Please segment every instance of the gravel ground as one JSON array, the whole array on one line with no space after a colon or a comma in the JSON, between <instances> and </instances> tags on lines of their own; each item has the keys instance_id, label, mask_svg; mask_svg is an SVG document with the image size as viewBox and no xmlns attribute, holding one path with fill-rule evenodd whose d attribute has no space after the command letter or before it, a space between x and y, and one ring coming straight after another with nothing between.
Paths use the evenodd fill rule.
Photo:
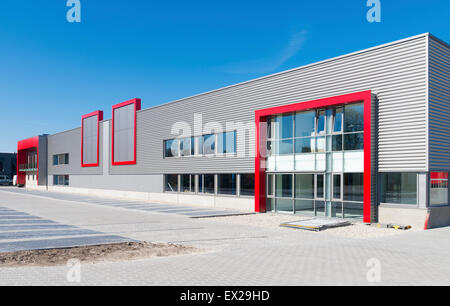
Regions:
<instances>
[{"instance_id":1,"label":"gravel ground","mask_svg":"<svg viewBox=\"0 0 450 306\"><path fill-rule=\"evenodd\" d=\"M296 229L280 227L281 222L282 223L303 220L307 220L313 218L306 216L290 215L268 213L264 214L258 214L239 216L218 217L216 218L206 219L209 221L218 222L228 224L235 224L261 227L281 231L295 231L301 229ZM341 237L356 238L364 239L371 238L377 238L395 235L405 235L412 232L422 231L418 229L412 229L407 231L382 228L378 228L366 225L361 222L355 221L351 221L354 223L350 226L329 229L321 232L311 232L311 234L320 235L329 235Z\"/></svg>"}]
</instances>

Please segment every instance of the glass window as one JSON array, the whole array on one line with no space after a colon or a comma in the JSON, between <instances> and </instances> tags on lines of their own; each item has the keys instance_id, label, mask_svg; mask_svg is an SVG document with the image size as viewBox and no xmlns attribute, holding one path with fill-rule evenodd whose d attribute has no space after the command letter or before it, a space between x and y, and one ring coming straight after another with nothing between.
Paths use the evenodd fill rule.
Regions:
<instances>
[{"instance_id":1,"label":"glass window","mask_svg":"<svg viewBox=\"0 0 450 306\"><path fill-rule=\"evenodd\" d=\"M295 118L295 137L303 137L314 136L315 122L315 111L305 111L307 112L302 112L296 113Z\"/></svg>"},{"instance_id":2,"label":"glass window","mask_svg":"<svg viewBox=\"0 0 450 306\"><path fill-rule=\"evenodd\" d=\"M344 202L343 205L344 218L352 218L359 219L363 218L364 212L364 207L363 203L348 202Z\"/></svg>"},{"instance_id":3,"label":"glass window","mask_svg":"<svg viewBox=\"0 0 450 306\"><path fill-rule=\"evenodd\" d=\"M236 195L236 174L219 174L218 177L218 194L231 195Z\"/></svg>"},{"instance_id":4,"label":"glass window","mask_svg":"<svg viewBox=\"0 0 450 306\"><path fill-rule=\"evenodd\" d=\"M204 177L205 176L201 175L196 176L198 177L198 193L202 193L204 192L203 185L204 187L203 180L204 182Z\"/></svg>"},{"instance_id":5,"label":"glass window","mask_svg":"<svg viewBox=\"0 0 450 306\"><path fill-rule=\"evenodd\" d=\"M255 192L255 187L254 189L255 183L255 178L254 174L241 174L240 177L240 195L243 196L254 196Z\"/></svg>"},{"instance_id":6,"label":"glass window","mask_svg":"<svg viewBox=\"0 0 450 306\"><path fill-rule=\"evenodd\" d=\"M344 110L344 132L359 132L364 131L364 104L362 103L355 103L351 104L345 105Z\"/></svg>"},{"instance_id":7,"label":"glass window","mask_svg":"<svg viewBox=\"0 0 450 306\"><path fill-rule=\"evenodd\" d=\"M217 137L213 134L208 134L210 135L204 135L203 138L203 146L204 144L203 152L206 156L207 155L215 154L216 138Z\"/></svg>"},{"instance_id":8,"label":"glass window","mask_svg":"<svg viewBox=\"0 0 450 306\"><path fill-rule=\"evenodd\" d=\"M325 133L325 110L318 110L317 113L317 132L318 134Z\"/></svg>"},{"instance_id":9,"label":"glass window","mask_svg":"<svg viewBox=\"0 0 450 306\"><path fill-rule=\"evenodd\" d=\"M181 192L189 192L193 191L193 187L192 189L193 184L192 175L187 174L183 174L182 176L181 174Z\"/></svg>"},{"instance_id":10,"label":"glass window","mask_svg":"<svg viewBox=\"0 0 450 306\"><path fill-rule=\"evenodd\" d=\"M272 156L277 155L277 152L275 146L276 148L276 142L274 141L267 141L267 156Z\"/></svg>"},{"instance_id":11,"label":"glass window","mask_svg":"<svg viewBox=\"0 0 450 306\"><path fill-rule=\"evenodd\" d=\"M381 202L384 203L402 204L417 205L417 173L382 173L381 176Z\"/></svg>"},{"instance_id":12,"label":"glass window","mask_svg":"<svg viewBox=\"0 0 450 306\"><path fill-rule=\"evenodd\" d=\"M299 138L295 139L295 153L310 153L314 151L315 143L315 138L311 137L307 138Z\"/></svg>"},{"instance_id":13,"label":"glass window","mask_svg":"<svg viewBox=\"0 0 450 306\"><path fill-rule=\"evenodd\" d=\"M363 150L364 148L364 134L362 133L353 133L351 134L344 134L344 150Z\"/></svg>"},{"instance_id":14,"label":"glass window","mask_svg":"<svg viewBox=\"0 0 450 306\"><path fill-rule=\"evenodd\" d=\"M363 192L364 188L363 179L363 173L345 173L344 176L344 200L347 201L363 201Z\"/></svg>"},{"instance_id":15,"label":"glass window","mask_svg":"<svg viewBox=\"0 0 450 306\"><path fill-rule=\"evenodd\" d=\"M295 212L296 214L309 215L315 215L314 204L314 200L298 199L296 199L295 202Z\"/></svg>"},{"instance_id":16,"label":"glass window","mask_svg":"<svg viewBox=\"0 0 450 306\"><path fill-rule=\"evenodd\" d=\"M343 111L343 109L339 107L334 110L333 130L334 133L338 133L342 132Z\"/></svg>"},{"instance_id":17,"label":"glass window","mask_svg":"<svg viewBox=\"0 0 450 306\"><path fill-rule=\"evenodd\" d=\"M64 178L64 185L68 186L69 184L69 175L65 175Z\"/></svg>"},{"instance_id":18,"label":"glass window","mask_svg":"<svg viewBox=\"0 0 450 306\"><path fill-rule=\"evenodd\" d=\"M290 174L284 174L280 175L276 175L276 186L275 191L276 197L292 198L293 188L292 179L292 175Z\"/></svg>"},{"instance_id":19,"label":"glass window","mask_svg":"<svg viewBox=\"0 0 450 306\"><path fill-rule=\"evenodd\" d=\"M339 174L337 175L333 175L333 199L337 200L342 198L341 193L341 177L343 177Z\"/></svg>"},{"instance_id":20,"label":"glass window","mask_svg":"<svg viewBox=\"0 0 450 306\"><path fill-rule=\"evenodd\" d=\"M430 205L449 205L448 198L448 172L431 172L430 175Z\"/></svg>"},{"instance_id":21,"label":"glass window","mask_svg":"<svg viewBox=\"0 0 450 306\"><path fill-rule=\"evenodd\" d=\"M294 148L293 147L293 139L286 139L278 141L278 154L281 155L292 155L293 153Z\"/></svg>"},{"instance_id":22,"label":"glass window","mask_svg":"<svg viewBox=\"0 0 450 306\"><path fill-rule=\"evenodd\" d=\"M273 186L274 182L274 176L273 174L269 174L268 176L267 187L267 195L270 196L274 196L274 190Z\"/></svg>"},{"instance_id":23,"label":"glass window","mask_svg":"<svg viewBox=\"0 0 450 306\"><path fill-rule=\"evenodd\" d=\"M236 153L236 131L231 131L233 132L228 132L219 134L218 137L218 152L219 154L223 154Z\"/></svg>"},{"instance_id":24,"label":"glass window","mask_svg":"<svg viewBox=\"0 0 450 306\"><path fill-rule=\"evenodd\" d=\"M332 150L335 151L342 151L343 147L342 146L342 138L343 138L342 134L340 135L333 135L332 138Z\"/></svg>"},{"instance_id":25,"label":"glass window","mask_svg":"<svg viewBox=\"0 0 450 306\"><path fill-rule=\"evenodd\" d=\"M293 124L294 120L293 119L293 115L289 114L285 114L287 115L281 115L276 117L277 134L277 138L280 139L293 138Z\"/></svg>"},{"instance_id":26,"label":"glass window","mask_svg":"<svg viewBox=\"0 0 450 306\"><path fill-rule=\"evenodd\" d=\"M174 174L167 174L169 175L165 175L165 191L172 192L178 192L178 175Z\"/></svg>"},{"instance_id":27,"label":"glass window","mask_svg":"<svg viewBox=\"0 0 450 306\"><path fill-rule=\"evenodd\" d=\"M323 199L324 197L324 176L323 174L319 174L317 175L316 176L316 198Z\"/></svg>"},{"instance_id":28,"label":"glass window","mask_svg":"<svg viewBox=\"0 0 450 306\"><path fill-rule=\"evenodd\" d=\"M205 193L214 194L215 192L215 175L211 174L208 174L204 175L204 185Z\"/></svg>"},{"instance_id":29,"label":"glass window","mask_svg":"<svg viewBox=\"0 0 450 306\"><path fill-rule=\"evenodd\" d=\"M326 142L326 138L324 137L317 137L316 142L316 152L321 153L325 152Z\"/></svg>"},{"instance_id":30,"label":"glass window","mask_svg":"<svg viewBox=\"0 0 450 306\"><path fill-rule=\"evenodd\" d=\"M177 139L173 139L171 140L166 140L165 142L165 146L164 157L168 158L169 157L177 157L179 156L178 141Z\"/></svg>"},{"instance_id":31,"label":"glass window","mask_svg":"<svg viewBox=\"0 0 450 306\"><path fill-rule=\"evenodd\" d=\"M58 155L53 155L53 165L56 165L54 166L58 165Z\"/></svg>"},{"instance_id":32,"label":"glass window","mask_svg":"<svg viewBox=\"0 0 450 306\"><path fill-rule=\"evenodd\" d=\"M189 137L190 138L185 138L180 140L180 152L181 156L191 156L193 148L192 146L193 138Z\"/></svg>"},{"instance_id":33,"label":"glass window","mask_svg":"<svg viewBox=\"0 0 450 306\"><path fill-rule=\"evenodd\" d=\"M197 141L197 155L203 155L203 136L200 136L196 137Z\"/></svg>"},{"instance_id":34,"label":"glass window","mask_svg":"<svg viewBox=\"0 0 450 306\"><path fill-rule=\"evenodd\" d=\"M295 177L295 198L300 199L314 199L314 175L312 174L296 174Z\"/></svg>"}]
</instances>

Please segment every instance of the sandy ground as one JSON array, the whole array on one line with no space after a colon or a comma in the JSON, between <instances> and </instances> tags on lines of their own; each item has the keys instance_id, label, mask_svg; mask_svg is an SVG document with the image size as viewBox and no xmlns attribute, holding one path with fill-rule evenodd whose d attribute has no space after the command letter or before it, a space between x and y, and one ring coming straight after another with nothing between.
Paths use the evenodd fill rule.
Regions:
<instances>
[{"instance_id":1,"label":"sandy ground","mask_svg":"<svg viewBox=\"0 0 450 306\"><path fill-rule=\"evenodd\" d=\"M155 257L182 255L200 252L202 250L191 247L164 243L130 242L125 243L69 248L62 249L40 250L26 251L6 253L0 253L0 268L5 267L34 266L51 266L66 265L69 260L74 259L78 260L83 263L91 264L105 262L114 262L127 260L144 259Z\"/></svg>"},{"instance_id":2,"label":"sandy ground","mask_svg":"<svg viewBox=\"0 0 450 306\"><path fill-rule=\"evenodd\" d=\"M267 213L265 214L258 214L238 216L218 217L209 219L210 221L228 224L236 224L270 228L282 231L302 231L304 230L290 228L280 227L281 223L310 219L314 217ZM403 235L412 232L420 231L420 229L403 230L399 230L382 228L378 228L366 225L361 222L356 221L352 221L352 225L343 227L329 229L319 232L311 232L312 234L321 235L331 235L340 237L359 238L365 239L366 238L376 238L397 235Z\"/></svg>"}]
</instances>

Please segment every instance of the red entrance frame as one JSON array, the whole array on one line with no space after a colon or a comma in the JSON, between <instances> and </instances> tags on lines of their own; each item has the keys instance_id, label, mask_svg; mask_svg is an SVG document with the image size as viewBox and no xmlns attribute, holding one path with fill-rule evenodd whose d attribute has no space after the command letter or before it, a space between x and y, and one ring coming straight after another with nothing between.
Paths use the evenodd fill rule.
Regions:
<instances>
[{"instance_id":1,"label":"red entrance frame","mask_svg":"<svg viewBox=\"0 0 450 306\"><path fill-rule=\"evenodd\" d=\"M89 114L83 115L81 121L81 167L99 167L99 146L100 142L99 141L100 137L99 132L100 134L100 123L103 119L103 111L98 110ZM97 116L97 159L96 163L90 164L85 164L84 161L84 131L84 120L91 117L95 117L93 116Z\"/></svg>"},{"instance_id":2,"label":"red entrance frame","mask_svg":"<svg viewBox=\"0 0 450 306\"><path fill-rule=\"evenodd\" d=\"M256 134L255 178L255 212L266 213L266 156L266 129L261 129L261 124L267 121L267 117L275 115L311 109L315 109L333 106L360 102L364 102L364 201L363 210L364 222L371 223L371 211L372 207L371 198L372 163L371 156L371 131L372 95L370 90L365 91L321 99L304 102L296 103L288 105L258 110L255 111Z\"/></svg>"},{"instance_id":3,"label":"red entrance frame","mask_svg":"<svg viewBox=\"0 0 450 306\"><path fill-rule=\"evenodd\" d=\"M137 160L136 145L137 147L137 114L136 116L137 111L141 110L141 99L136 98L125 102L112 106L112 145L111 149L112 155L112 165L114 166L127 165L135 165ZM126 161L116 162L115 159L115 154L114 150L115 138L114 128L115 124L115 110L129 105L134 103L134 159L130 161Z\"/></svg>"},{"instance_id":4,"label":"red entrance frame","mask_svg":"<svg viewBox=\"0 0 450 306\"><path fill-rule=\"evenodd\" d=\"M39 182L39 136L34 137L30 138L24 140L18 141L17 150L17 165L16 169L17 177L17 185L25 185L26 181L26 176L25 172L21 172L19 166L26 161L26 156L27 150L35 148L37 153L37 172L36 174L37 182Z\"/></svg>"}]
</instances>

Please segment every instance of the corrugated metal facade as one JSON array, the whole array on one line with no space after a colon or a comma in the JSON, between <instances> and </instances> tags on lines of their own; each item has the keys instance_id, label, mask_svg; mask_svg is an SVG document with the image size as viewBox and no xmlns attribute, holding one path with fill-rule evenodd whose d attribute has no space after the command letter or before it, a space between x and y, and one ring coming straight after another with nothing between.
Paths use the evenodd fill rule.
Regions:
<instances>
[{"instance_id":1,"label":"corrugated metal facade","mask_svg":"<svg viewBox=\"0 0 450 306\"><path fill-rule=\"evenodd\" d=\"M100 161L100 167L91 167L81 168L81 128L71 130L48 136L48 175L79 175L83 174L90 175L98 175L102 174L103 164L102 151L103 153L103 147L101 144L99 149L100 151L99 157ZM53 155L58 154L64 154L69 153L69 165L61 165L53 166ZM102 142L102 125L100 125L100 145Z\"/></svg>"},{"instance_id":2,"label":"corrugated metal facade","mask_svg":"<svg viewBox=\"0 0 450 306\"><path fill-rule=\"evenodd\" d=\"M442 144L449 148L450 114L448 82L449 65L448 48L432 39L428 44L429 34L424 34L396 42L269 76L137 112L137 165L114 166L110 164L111 142L102 140L104 126L108 128L111 138L111 121L104 121L100 128L100 168L81 168L80 163L81 140L80 129L75 129L48 137L49 174L90 175L118 175L112 183L115 187L120 180L129 180L134 175L138 180L140 175L156 175L144 185L154 185L153 191L162 190L162 173L254 173L254 110L368 90L372 90L378 97L378 172L402 171L427 172L429 162L432 169L450 169L450 150L445 150ZM215 122L225 128L229 122L239 123L249 126L244 142L238 133L238 153L247 152L245 157L207 157L163 158L163 140L177 137L172 132L175 123L185 122L192 127L194 135L202 134L201 128L194 130L194 117L201 118L203 126ZM71 186L78 187L105 188L108 179L104 176L104 182L96 184L96 180L80 180L71 178ZM70 165L53 167L52 162L53 154L70 153ZM428 89L428 69L430 77L429 94ZM430 95L430 106L428 111L427 102ZM430 136L428 144L428 124L430 128ZM428 160L428 145L430 149L430 159ZM430 64L428 68L428 52L430 56ZM109 160L105 159L109 152ZM103 165L104 160L109 165Z\"/></svg>"},{"instance_id":3,"label":"corrugated metal facade","mask_svg":"<svg viewBox=\"0 0 450 306\"><path fill-rule=\"evenodd\" d=\"M429 163L430 171L450 171L450 50L448 45L432 37L429 39Z\"/></svg>"},{"instance_id":4,"label":"corrugated metal facade","mask_svg":"<svg viewBox=\"0 0 450 306\"><path fill-rule=\"evenodd\" d=\"M243 158L219 158L193 157L174 159L163 159L163 139L175 138L171 133L172 125L177 122L185 122L193 126L195 114L201 114L204 123L217 122L225 127L226 122L241 122L245 124L254 122L254 110L355 92L370 90L377 94L379 101L379 171L426 171L427 167L427 43L428 35L421 35L412 38L326 61L240 84L145 110L139 112L137 118L137 165L115 167L111 168L111 174L193 173L254 172L254 157L249 155ZM244 146L254 151L254 132L249 132Z\"/></svg>"}]
</instances>

